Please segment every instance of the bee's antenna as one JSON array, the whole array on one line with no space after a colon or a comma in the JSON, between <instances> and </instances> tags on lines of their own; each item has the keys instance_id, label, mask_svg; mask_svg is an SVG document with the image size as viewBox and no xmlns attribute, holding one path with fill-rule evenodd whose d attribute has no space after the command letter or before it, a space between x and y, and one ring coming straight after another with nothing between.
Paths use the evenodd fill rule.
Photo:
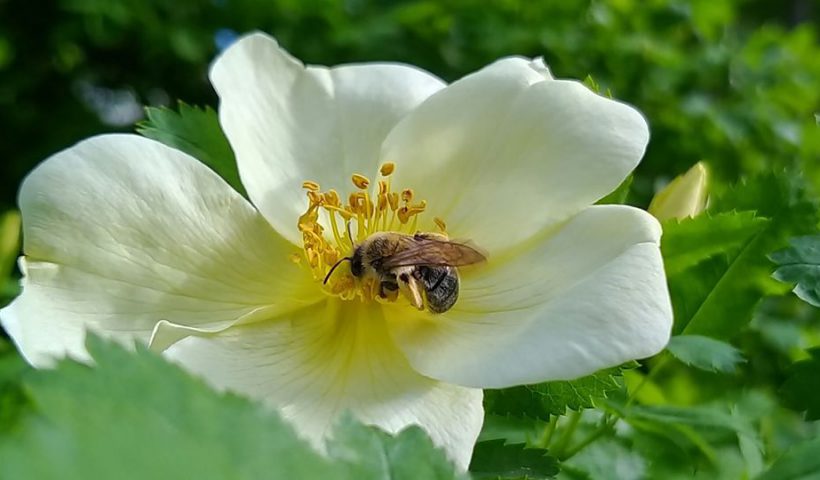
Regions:
<instances>
[{"instance_id":1,"label":"bee's antenna","mask_svg":"<svg viewBox=\"0 0 820 480\"><path fill-rule=\"evenodd\" d=\"M348 261L352 261L352 257L344 257L335 263L334 265L323 280L323 284L326 284L332 274L335 270L342 262L346 260Z\"/></svg>"},{"instance_id":2,"label":"bee's antenna","mask_svg":"<svg viewBox=\"0 0 820 480\"><path fill-rule=\"evenodd\" d=\"M356 243L353 241L350 227L350 223L349 220L346 224L346 227L347 233L352 247Z\"/></svg>"}]
</instances>

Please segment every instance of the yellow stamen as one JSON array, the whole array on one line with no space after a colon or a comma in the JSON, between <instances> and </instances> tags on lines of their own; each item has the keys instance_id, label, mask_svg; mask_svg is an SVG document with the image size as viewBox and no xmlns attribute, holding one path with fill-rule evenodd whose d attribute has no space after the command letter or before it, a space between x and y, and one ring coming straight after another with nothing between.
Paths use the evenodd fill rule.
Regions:
<instances>
[{"instance_id":1,"label":"yellow stamen","mask_svg":"<svg viewBox=\"0 0 820 480\"><path fill-rule=\"evenodd\" d=\"M360 189L366 189L370 184L370 180L366 177L362 175L358 174L352 174L352 181L355 186Z\"/></svg>"},{"instance_id":2,"label":"yellow stamen","mask_svg":"<svg viewBox=\"0 0 820 480\"><path fill-rule=\"evenodd\" d=\"M380 173L381 175L386 177L390 175L394 172L395 168L395 164L391 162L385 162L380 168Z\"/></svg>"},{"instance_id":3,"label":"yellow stamen","mask_svg":"<svg viewBox=\"0 0 820 480\"><path fill-rule=\"evenodd\" d=\"M318 182L306 181L301 184L309 201L305 213L299 217L297 226L302 235L303 255L291 255L290 260L309 269L316 280L322 282L324 291L328 294L346 300L393 302L400 296L398 291L385 290L381 288L381 280L369 274L358 277L353 276L344 257L349 260L356 246L375 233L381 231L393 231L408 234L414 233L421 214L426 211L427 205L423 200L414 202L414 193L411 188L392 192L389 176L395 172L395 164L389 162L382 165L379 171L384 179L379 179L377 192L369 192L370 180L361 174L352 174L351 179L356 189L347 196L347 203L342 203L340 194L334 190L321 191ZM445 222L436 216L434 222L442 232L447 228ZM328 234L322 222L329 222ZM331 271L335 264L337 269Z\"/></svg>"},{"instance_id":4,"label":"yellow stamen","mask_svg":"<svg viewBox=\"0 0 820 480\"><path fill-rule=\"evenodd\" d=\"M321 186L317 183L312 181L306 181L302 183L302 188L311 191L318 192Z\"/></svg>"}]
</instances>

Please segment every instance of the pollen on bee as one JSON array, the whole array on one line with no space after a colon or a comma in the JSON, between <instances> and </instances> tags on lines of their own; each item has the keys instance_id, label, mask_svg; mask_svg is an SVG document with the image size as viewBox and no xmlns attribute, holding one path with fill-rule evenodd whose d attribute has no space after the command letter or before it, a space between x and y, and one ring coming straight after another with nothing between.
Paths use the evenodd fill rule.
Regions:
<instances>
[{"instance_id":1,"label":"pollen on bee","mask_svg":"<svg viewBox=\"0 0 820 480\"><path fill-rule=\"evenodd\" d=\"M344 261L350 259L356 246L376 232L387 231L410 234L415 233L419 217L427 208L426 200L415 201L413 189L392 190L390 176L395 172L396 164L387 161L378 169L382 177L377 183L378 191L369 192L370 180L361 174L352 174L350 178L356 189L343 198L336 190L321 191L320 185L313 181L303 181L302 186L308 199L307 209L298 219L297 227L302 236L303 255L290 254L290 260L309 269L327 294L346 300L358 298L362 301L392 302L398 298L397 292L383 291L379 282L366 278L354 277ZM436 217L432 221L443 231L446 226L441 218Z\"/></svg>"}]
</instances>

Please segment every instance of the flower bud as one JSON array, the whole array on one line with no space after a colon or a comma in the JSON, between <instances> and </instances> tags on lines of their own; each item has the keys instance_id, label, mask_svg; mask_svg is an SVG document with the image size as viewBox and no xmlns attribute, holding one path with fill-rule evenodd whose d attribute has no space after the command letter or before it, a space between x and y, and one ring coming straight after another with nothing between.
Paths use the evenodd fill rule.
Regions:
<instances>
[{"instance_id":1,"label":"flower bud","mask_svg":"<svg viewBox=\"0 0 820 480\"><path fill-rule=\"evenodd\" d=\"M655 196L649 206L648 211L661 221L673 218L682 219L695 216L705 209L706 204L708 176L706 168L702 162L698 162L684 174L680 175L673 180L659 192Z\"/></svg>"}]
</instances>

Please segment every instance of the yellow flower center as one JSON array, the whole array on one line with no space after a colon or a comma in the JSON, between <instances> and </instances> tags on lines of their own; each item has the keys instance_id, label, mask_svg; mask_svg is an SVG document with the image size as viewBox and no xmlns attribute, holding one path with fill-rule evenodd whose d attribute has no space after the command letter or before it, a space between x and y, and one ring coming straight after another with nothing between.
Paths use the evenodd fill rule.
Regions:
<instances>
[{"instance_id":1,"label":"yellow flower center","mask_svg":"<svg viewBox=\"0 0 820 480\"><path fill-rule=\"evenodd\" d=\"M312 272L314 279L322 283L326 293L347 300L359 299L363 301L395 301L397 295L394 291L386 298L379 296L379 280L369 276L355 277L347 267L333 270L339 261L351 256L356 246L375 233L385 231L412 234L417 232L418 217L427 209L426 200L415 201L413 189L393 190L390 177L396 168L392 162L381 165L377 190L368 191L372 182L362 174L353 174L351 180L356 189L347 196L347 203L343 203L339 194L333 189L322 192L319 183L305 180L302 185L309 201L307 211L299 217L298 226L303 238L303 255L294 254L293 261L305 264ZM440 218L434 218L434 222L442 233L446 233L446 225Z\"/></svg>"}]
</instances>

